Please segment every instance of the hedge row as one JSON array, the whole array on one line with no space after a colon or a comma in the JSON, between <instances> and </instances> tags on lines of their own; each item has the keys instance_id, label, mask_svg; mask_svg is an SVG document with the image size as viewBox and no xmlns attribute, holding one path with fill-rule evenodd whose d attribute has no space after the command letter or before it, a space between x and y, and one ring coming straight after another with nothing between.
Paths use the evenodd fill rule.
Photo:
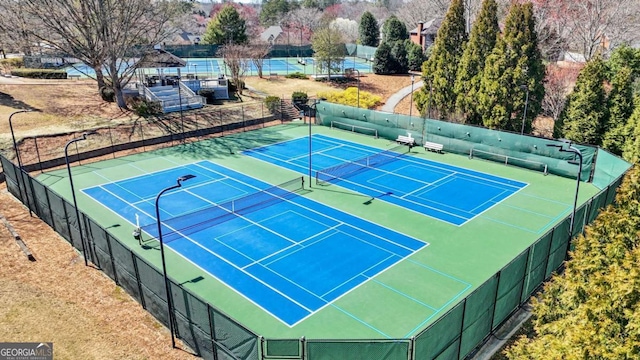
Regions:
<instances>
[{"instance_id":1,"label":"hedge row","mask_svg":"<svg viewBox=\"0 0 640 360\"><path fill-rule=\"evenodd\" d=\"M32 69L20 68L11 70L11 74L15 76L23 77L27 78L48 79L66 79L67 75L66 71L62 70L44 69Z\"/></svg>"}]
</instances>

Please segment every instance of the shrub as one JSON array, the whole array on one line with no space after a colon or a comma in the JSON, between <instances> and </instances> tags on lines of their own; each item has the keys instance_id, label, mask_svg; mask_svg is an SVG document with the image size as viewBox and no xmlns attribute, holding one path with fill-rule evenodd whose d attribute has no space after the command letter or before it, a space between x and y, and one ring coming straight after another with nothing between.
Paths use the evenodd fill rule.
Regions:
<instances>
[{"instance_id":1,"label":"shrub","mask_svg":"<svg viewBox=\"0 0 640 360\"><path fill-rule=\"evenodd\" d=\"M25 67L24 66L23 58L8 58L6 59L0 59L0 68L11 70L12 69Z\"/></svg>"},{"instance_id":2,"label":"shrub","mask_svg":"<svg viewBox=\"0 0 640 360\"><path fill-rule=\"evenodd\" d=\"M330 102L352 106L357 106L358 102L358 91L356 87L350 87L345 90L340 91L318 92L318 98L326 98ZM360 91L359 96L359 104L361 108L366 108L368 109L373 108L381 103L382 98L365 91Z\"/></svg>"},{"instance_id":3,"label":"shrub","mask_svg":"<svg viewBox=\"0 0 640 360\"><path fill-rule=\"evenodd\" d=\"M103 101L110 102L114 102L115 100L115 93L112 87L106 86L102 86L99 90L100 95L103 100Z\"/></svg>"},{"instance_id":4,"label":"shrub","mask_svg":"<svg viewBox=\"0 0 640 360\"><path fill-rule=\"evenodd\" d=\"M308 79L308 76L300 72L296 72L289 74L285 75L285 78L294 79Z\"/></svg>"},{"instance_id":5,"label":"shrub","mask_svg":"<svg viewBox=\"0 0 640 360\"><path fill-rule=\"evenodd\" d=\"M150 102L140 98L130 98L127 105L133 112L139 116L146 117L157 115L162 113L162 108L160 102Z\"/></svg>"},{"instance_id":6,"label":"shrub","mask_svg":"<svg viewBox=\"0 0 640 360\"><path fill-rule=\"evenodd\" d=\"M265 99L265 104L267 108L271 113L275 113L279 111L280 105L280 98L276 96L267 96Z\"/></svg>"},{"instance_id":7,"label":"shrub","mask_svg":"<svg viewBox=\"0 0 640 360\"><path fill-rule=\"evenodd\" d=\"M292 100L297 101L301 101L306 102L308 99L308 94L305 92L300 91L296 91L292 93Z\"/></svg>"},{"instance_id":8,"label":"shrub","mask_svg":"<svg viewBox=\"0 0 640 360\"><path fill-rule=\"evenodd\" d=\"M64 70L42 69L31 69L19 68L17 69L12 69L11 72L12 75L22 77L28 78L47 79L67 79L67 74Z\"/></svg>"}]
</instances>

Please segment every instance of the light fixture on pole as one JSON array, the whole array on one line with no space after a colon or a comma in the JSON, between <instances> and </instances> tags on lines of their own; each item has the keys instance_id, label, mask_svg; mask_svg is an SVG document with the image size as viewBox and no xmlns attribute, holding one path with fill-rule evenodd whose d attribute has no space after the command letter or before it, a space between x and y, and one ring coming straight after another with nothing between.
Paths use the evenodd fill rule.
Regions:
<instances>
[{"instance_id":1,"label":"light fixture on pole","mask_svg":"<svg viewBox=\"0 0 640 360\"><path fill-rule=\"evenodd\" d=\"M572 145L571 141L565 140L560 140L564 143L563 145L551 144L547 144L547 146L552 147L558 148L559 152L565 152L572 153L578 156L578 169L576 185L573 208L572 215L570 223L569 236L565 258L568 259L568 257L571 241L573 235L575 223L575 218L577 209L577 205L579 190L580 180L582 172L583 162L583 157L580 150ZM570 160L569 163L576 164L575 160ZM567 148L563 147L566 143Z\"/></svg>"},{"instance_id":2,"label":"light fixture on pole","mask_svg":"<svg viewBox=\"0 0 640 360\"><path fill-rule=\"evenodd\" d=\"M84 258L85 266L88 266L87 252L86 251L85 240L83 234L82 222L80 218L74 187L70 165L68 158L68 147L72 144L86 139L88 135L94 134L92 133L84 133L81 137L75 138L69 141L65 146L64 151L65 157L65 161L68 172L69 180L74 208L77 221L82 250Z\"/></svg>"},{"instance_id":3,"label":"light fixture on pole","mask_svg":"<svg viewBox=\"0 0 640 360\"><path fill-rule=\"evenodd\" d=\"M521 135L523 135L524 131L526 118L528 102L529 98L529 89L527 85L520 85L520 88L526 91L525 103L523 115L521 131Z\"/></svg>"},{"instance_id":4,"label":"light fixture on pole","mask_svg":"<svg viewBox=\"0 0 640 360\"><path fill-rule=\"evenodd\" d=\"M156 219L157 223L158 238L160 245L161 259L163 271L163 276L167 298L168 316L171 334L172 346L175 349L174 325L172 313L173 306L172 302L172 298L170 290L170 286L167 275L164 251L164 245L162 235L162 231L159 207L159 199L164 193L182 186L182 182L194 178L195 175L188 174L178 178L176 185L171 186L160 191L156 197L155 202Z\"/></svg>"},{"instance_id":5,"label":"light fixture on pole","mask_svg":"<svg viewBox=\"0 0 640 360\"><path fill-rule=\"evenodd\" d=\"M19 110L10 114L9 119L9 123L11 135L12 135L13 145L20 172L22 172L22 165L21 160L18 149L12 124L12 117L15 115L21 113L30 112L33 110ZM25 188L26 204L29 209L30 216L32 216L32 212L29 203L28 193L26 187L25 183ZM20 180L18 180L19 191L21 198L23 193L20 191ZM22 174L17 178L23 179Z\"/></svg>"},{"instance_id":6,"label":"light fixture on pole","mask_svg":"<svg viewBox=\"0 0 640 360\"><path fill-rule=\"evenodd\" d=\"M415 76L413 75L412 74L410 78L411 80L411 91L410 95L409 114L410 118L412 116L413 100L413 95Z\"/></svg>"}]
</instances>

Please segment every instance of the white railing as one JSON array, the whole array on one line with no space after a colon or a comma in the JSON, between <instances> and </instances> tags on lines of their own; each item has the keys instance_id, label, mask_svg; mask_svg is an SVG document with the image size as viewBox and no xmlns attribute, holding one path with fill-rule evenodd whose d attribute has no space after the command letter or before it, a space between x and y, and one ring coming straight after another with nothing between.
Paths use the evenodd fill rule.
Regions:
<instances>
[{"instance_id":1,"label":"white railing","mask_svg":"<svg viewBox=\"0 0 640 360\"><path fill-rule=\"evenodd\" d=\"M378 138L378 133L377 129L360 126L345 123L337 121L331 121L330 127L332 129L337 128L335 129L345 130L357 133L372 135L376 138Z\"/></svg>"}]
</instances>

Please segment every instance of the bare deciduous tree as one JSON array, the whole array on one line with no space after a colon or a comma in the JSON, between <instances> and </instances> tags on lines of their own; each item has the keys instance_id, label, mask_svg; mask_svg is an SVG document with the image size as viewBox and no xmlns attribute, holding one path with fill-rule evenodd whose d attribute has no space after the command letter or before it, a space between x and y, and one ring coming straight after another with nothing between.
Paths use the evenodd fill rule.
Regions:
<instances>
[{"instance_id":1,"label":"bare deciduous tree","mask_svg":"<svg viewBox=\"0 0 640 360\"><path fill-rule=\"evenodd\" d=\"M556 65L549 65L546 70L546 74L544 86L545 88L545 97L543 98L542 105L543 114L552 118L554 122L558 119L565 106L567 96L576 80L580 69L579 67L569 68L562 68Z\"/></svg>"},{"instance_id":2,"label":"bare deciduous tree","mask_svg":"<svg viewBox=\"0 0 640 360\"><path fill-rule=\"evenodd\" d=\"M597 54L606 52L608 48L624 43L631 43L638 40L640 25L637 20L637 15L640 11L640 2L636 0L538 0L535 1L537 9L546 9L544 16L538 15L538 20L560 31L560 36L566 38L570 47L584 55L585 59L589 60Z\"/></svg>"},{"instance_id":3,"label":"bare deciduous tree","mask_svg":"<svg viewBox=\"0 0 640 360\"><path fill-rule=\"evenodd\" d=\"M262 41L258 39L250 43L248 47L248 56L256 68L259 76L261 78L263 77L263 73L264 59L268 58L271 47L269 43Z\"/></svg>"},{"instance_id":4,"label":"bare deciduous tree","mask_svg":"<svg viewBox=\"0 0 640 360\"><path fill-rule=\"evenodd\" d=\"M249 65L250 59L250 52L248 47L244 45L234 44L228 44L221 47L217 54L222 57L231 74L231 81L236 85L239 94L242 94L242 85L241 81Z\"/></svg>"},{"instance_id":5,"label":"bare deciduous tree","mask_svg":"<svg viewBox=\"0 0 640 360\"><path fill-rule=\"evenodd\" d=\"M176 29L171 27L171 21L180 17L189 7L177 0L154 1L150 0L85 0L81 1L63 0L23 0L25 13L38 20L42 28L30 28L30 33L36 38L71 56L78 58L94 69L99 87L109 86L113 88L118 106L124 108L126 107L122 93L123 86L129 81L132 74L132 58L139 54L133 53L136 46L151 45L159 43L168 37Z\"/></svg>"}]
</instances>

